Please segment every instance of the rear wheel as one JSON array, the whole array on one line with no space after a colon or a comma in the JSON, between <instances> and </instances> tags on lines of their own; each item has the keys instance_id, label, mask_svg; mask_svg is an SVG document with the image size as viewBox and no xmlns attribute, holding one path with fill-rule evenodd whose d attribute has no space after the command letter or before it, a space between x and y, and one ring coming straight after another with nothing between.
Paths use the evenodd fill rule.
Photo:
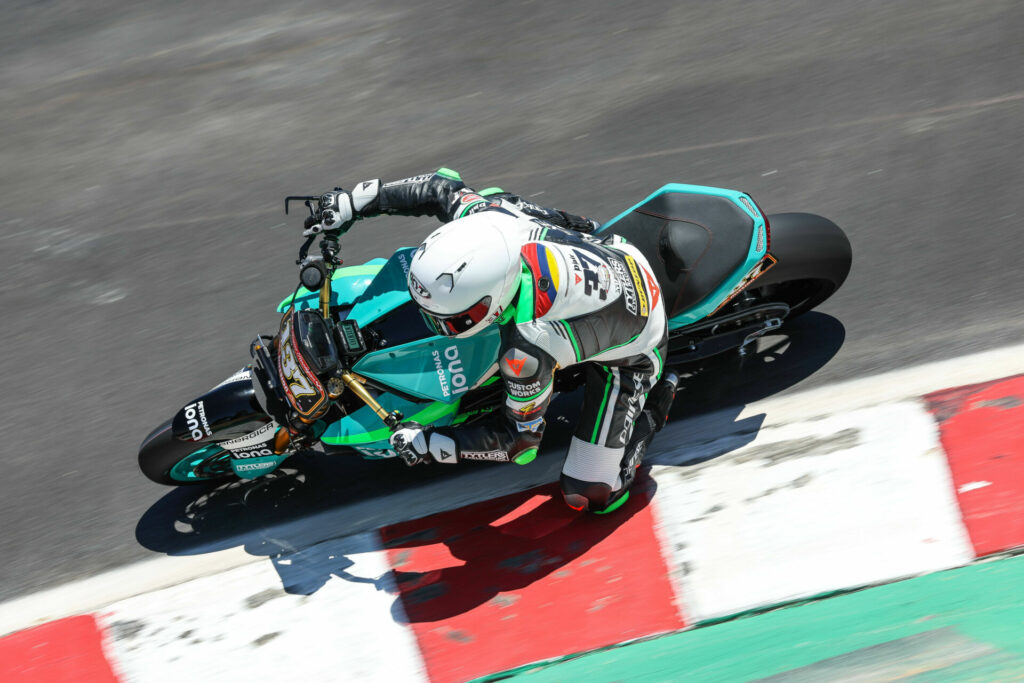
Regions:
<instances>
[{"instance_id":1,"label":"rear wheel","mask_svg":"<svg viewBox=\"0 0 1024 683\"><path fill-rule=\"evenodd\" d=\"M835 223L821 216L805 213L769 214L771 237L770 252L779 262L761 277L753 282L747 292L759 302L783 302L791 308L787 318L792 318L811 310L822 303L838 290L848 275L852 262L852 248L846 235Z\"/></svg>"},{"instance_id":2,"label":"rear wheel","mask_svg":"<svg viewBox=\"0 0 1024 683\"><path fill-rule=\"evenodd\" d=\"M673 330L669 336L669 365L679 365L696 361L739 348L759 337L777 329L781 321L791 319L815 308L836 292L846 279L852 263L852 250L848 239L841 229L828 219L813 214L790 213L770 215L771 237L770 252L778 262L717 314L689 326Z\"/></svg>"},{"instance_id":3,"label":"rear wheel","mask_svg":"<svg viewBox=\"0 0 1024 683\"><path fill-rule=\"evenodd\" d=\"M233 477L234 473L230 463L230 454L216 443L198 445L176 439L172 434L172 422L168 421L156 429L143 441L138 458L140 469L148 478L157 483L174 486L207 482L221 480Z\"/></svg>"}]
</instances>

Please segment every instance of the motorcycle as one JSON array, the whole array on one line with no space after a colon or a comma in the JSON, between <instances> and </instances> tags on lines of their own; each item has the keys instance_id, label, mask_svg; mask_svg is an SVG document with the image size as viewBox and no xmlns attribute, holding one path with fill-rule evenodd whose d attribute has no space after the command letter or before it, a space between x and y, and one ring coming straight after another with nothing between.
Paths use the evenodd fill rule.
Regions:
<instances>
[{"instance_id":1,"label":"motorcycle","mask_svg":"<svg viewBox=\"0 0 1024 683\"><path fill-rule=\"evenodd\" d=\"M437 336L422 318L407 289L407 275L415 247L399 248L388 259L376 258L358 266L342 266L337 233L310 234L298 252L300 286L277 307L283 315L276 335L258 335L250 345L251 363L185 405L144 439L138 454L140 470L152 481L170 486L233 478L251 479L273 472L292 454L318 446L328 455L343 454L374 458L396 457L388 438L403 420L439 426L474 422L501 408L505 390L498 373L499 329L494 325L467 339ZM757 339L825 301L843 284L851 268L852 250L845 233L829 219L809 213L765 214L748 194L734 190L670 183L603 224L593 235L597 240L615 233L637 246L646 256L653 272L647 274L651 308L664 296L669 328L667 367L679 369L732 350L745 355ZM582 382L579 366L557 370L555 391L570 391ZM287 197L284 212L292 201L303 201L313 217L319 214L319 197ZM311 245L319 237L320 256L308 256Z\"/></svg>"}]
</instances>

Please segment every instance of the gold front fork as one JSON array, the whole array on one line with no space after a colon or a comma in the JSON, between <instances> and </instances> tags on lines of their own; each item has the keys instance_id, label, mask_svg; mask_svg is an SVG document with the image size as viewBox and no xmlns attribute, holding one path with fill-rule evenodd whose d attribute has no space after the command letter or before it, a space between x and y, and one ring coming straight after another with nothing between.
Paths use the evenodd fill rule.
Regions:
<instances>
[{"instance_id":1,"label":"gold front fork","mask_svg":"<svg viewBox=\"0 0 1024 683\"><path fill-rule=\"evenodd\" d=\"M394 430L398 426L402 419L402 415L399 411L394 411L390 413L384 409L366 389L360 380L363 378L352 372L347 370L340 375L341 379L349 389L369 407L390 429Z\"/></svg>"}]
</instances>

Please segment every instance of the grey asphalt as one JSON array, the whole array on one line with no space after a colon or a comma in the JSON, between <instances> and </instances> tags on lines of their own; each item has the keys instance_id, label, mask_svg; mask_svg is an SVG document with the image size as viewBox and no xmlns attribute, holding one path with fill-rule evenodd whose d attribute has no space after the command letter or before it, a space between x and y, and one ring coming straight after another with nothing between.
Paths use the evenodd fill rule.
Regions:
<instances>
[{"instance_id":1,"label":"grey asphalt","mask_svg":"<svg viewBox=\"0 0 1024 683\"><path fill-rule=\"evenodd\" d=\"M166 552L190 552L195 544L312 511L396 492L445 475L453 500L464 493L458 473L407 472L395 463L313 462L276 497L269 487L197 518L203 492L173 492L144 480L134 461L144 435L186 402L245 363L250 338L275 326L274 306L294 285L300 218L282 215L283 195L321 191L372 177L394 179L448 165L477 187L499 185L541 203L606 219L668 181L746 189L770 212L809 211L827 215L848 231L855 251L855 268L841 292L745 368L722 362L686 388L679 415L1016 343L1024 330L1021 223L1024 219L1024 5L1014 0L958 1L606 2L211 2L7 1L0 6L0 379L2 599ZM342 244L352 264L416 242L432 227L430 221L385 219L359 224ZM557 445L533 467L503 469L493 476L528 484L557 472ZM354 515L351 529L365 528L402 510Z\"/></svg>"}]
</instances>

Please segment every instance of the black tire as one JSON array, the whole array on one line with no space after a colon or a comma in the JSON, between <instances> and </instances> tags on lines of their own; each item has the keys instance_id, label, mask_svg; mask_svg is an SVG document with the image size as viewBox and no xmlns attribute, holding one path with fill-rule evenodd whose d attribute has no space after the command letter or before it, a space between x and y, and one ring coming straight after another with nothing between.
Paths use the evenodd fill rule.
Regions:
<instances>
[{"instance_id":1,"label":"black tire","mask_svg":"<svg viewBox=\"0 0 1024 683\"><path fill-rule=\"evenodd\" d=\"M852 262L852 249L846 234L835 223L824 217L807 213L769 214L770 234L770 252L779 262L766 273L752 283L749 291L762 301L783 301L792 309L786 318L793 318L815 308L836 292L848 276Z\"/></svg>"},{"instance_id":2,"label":"black tire","mask_svg":"<svg viewBox=\"0 0 1024 683\"><path fill-rule=\"evenodd\" d=\"M176 439L172 433L172 421L167 421L148 435L140 447L138 458L139 467L146 477L159 484L174 486L191 485L228 479L235 477L229 461L230 455L214 443L197 444ZM195 454L199 454L194 462L187 460Z\"/></svg>"}]
</instances>

